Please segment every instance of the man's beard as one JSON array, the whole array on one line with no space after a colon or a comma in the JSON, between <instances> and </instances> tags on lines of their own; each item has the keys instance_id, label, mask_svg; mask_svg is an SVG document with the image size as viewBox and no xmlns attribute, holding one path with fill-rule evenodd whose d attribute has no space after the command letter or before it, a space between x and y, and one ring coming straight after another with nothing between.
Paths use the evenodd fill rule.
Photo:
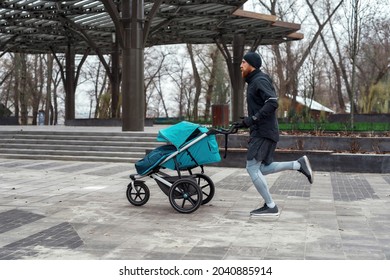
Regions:
<instances>
[{"instance_id":1,"label":"man's beard","mask_svg":"<svg viewBox=\"0 0 390 280\"><path fill-rule=\"evenodd\" d=\"M241 72L243 78L245 78L249 73L249 71L248 70L244 70L244 68Z\"/></svg>"}]
</instances>

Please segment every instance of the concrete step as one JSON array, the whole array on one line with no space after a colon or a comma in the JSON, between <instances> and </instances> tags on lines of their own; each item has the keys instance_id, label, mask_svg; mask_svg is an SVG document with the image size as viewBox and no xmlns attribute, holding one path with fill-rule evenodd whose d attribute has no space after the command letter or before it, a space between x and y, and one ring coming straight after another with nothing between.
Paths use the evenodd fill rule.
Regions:
<instances>
[{"instance_id":1,"label":"concrete step","mask_svg":"<svg viewBox=\"0 0 390 280\"><path fill-rule=\"evenodd\" d=\"M29 159L67 160L90 161L125 162L135 162L141 159L145 156L147 150L153 149L164 144L156 141L157 133L145 133L135 132L115 133L99 132L47 131L0 131L0 157L8 158Z\"/></svg>"},{"instance_id":2,"label":"concrete step","mask_svg":"<svg viewBox=\"0 0 390 280\"><path fill-rule=\"evenodd\" d=\"M15 140L32 140L30 139L38 140L64 140L87 141L96 141L94 142L101 141L99 142L113 141L121 143L136 142L156 142L156 136L153 137L149 136L140 135L134 136L119 136L111 135L113 136L95 135L61 135L55 134L51 135L45 134L46 135L34 134L5 134L1 133L0 135L2 140L6 140L10 141Z\"/></svg>"},{"instance_id":3,"label":"concrete step","mask_svg":"<svg viewBox=\"0 0 390 280\"><path fill-rule=\"evenodd\" d=\"M140 137L138 136L147 137L156 137L157 133L145 132L112 132L90 131L64 131L46 130L42 131L38 130L2 130L0 133L2 135L31 135L44 136L42 135L54 136L58 135L59 136L93 136L124 137Z\"/></svg>"},{"instance_id":4,"label":"concrete step","mask_svg":"<svg viewBox=\"0 0 390 280\"><path fill-rule=\"evenodd\" d=\"M159 146L164 143L158 142L129 142L107 141L101 141L71 140L65 139L61 141L53 139L42 140L32 139L12 139L14 140L6 139L0 139L0 147L4 148L9 147L24 146L29 148L33 148L36 146L43 146L52 148L59 145L64 146L76 146L81 148L84 147L89 147L93 148L94 146L105 147L115 147L128 149L135 148L154 148Z\"/></svg>"},{"instance_id":5,"label":"concrete step","mask_svg":"<svg viewBox=\"0 0 390 280\"><path fill-rule=\"evenodd\" d=\"M10 159L19 159L42 160L53 160L76 161L99 162L108 162L129 163L133 163L137 162L140 158L123 158L105 157L101 156L97 157L87 156L76 156L54 155L42 155L20 154L0 154L0 157Z\"/></svg>"},{"instance_id":6,"label":"concrete step","mask_svg":"<svg viewBox=\"0 0 390 280\"><path fill-rule=\"evenodd\" d=\"M144 153L146 149L153 149L155 146L145 145L146 146L138 145L136 146L133 144L127 147L123 146L115 145L111 146L107 145L88 145L87 143L84 145L77 145L68 143L64 144L56 142L49 145L45 144L39 144L5 143L7 144L0 143L0 151L15 150L47 150L64 151L68 150L73 151L89 151L112 152L123 152L121 153L135 152Z\"/></svg>"},{"instance_id":7,"label":"concrete step","mask_svg":"<svg viewBox=\"0 0 390 280\"><path fill-rule=\"evenodd\" d=\"M110 157L108 156L117 157L137 157L141 158L145 155L145 151L139 152L126 152L108 151L110 152L104 151L83 151L75 149L76 150L62 150L40 149L0 149L0 154L20 154L43 155L57 155L80 156L93 156L98 157L96 156Z\"/></svg>"}]
</instances>

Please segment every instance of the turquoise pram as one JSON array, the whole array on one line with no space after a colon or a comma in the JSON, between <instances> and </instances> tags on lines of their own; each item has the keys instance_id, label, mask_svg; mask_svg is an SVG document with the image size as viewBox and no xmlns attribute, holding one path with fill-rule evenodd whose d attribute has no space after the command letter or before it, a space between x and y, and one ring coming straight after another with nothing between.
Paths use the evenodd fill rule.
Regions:
<instances>
[{"instance_id":1,"label":"turquoise pram","mask_svg":"<svg viewBox=\"0 0 390 280\"><path fill-rule=\"evenodd\" d=\"M158 132L157 141L166 142L166 144L155 149L149 153L141 160L135 163L137 174L130 175L132 182L128 185L126 194L130 203L136 206L144 205L149 199L150 195L149 189L143 180L140 179L148 176L155 180L160 188L169 198L171 204L174 209L181 213L190 213L198 209L201 204L206 204L213 198L215 191L215 187L210 177L206 176L204 173L203 165L219 162L221 158L219 149L215 134L224 134L226 135L237 132L233 125L229 130L209 128L190 122L184 121L177 124L161 130ZM177 171L177 176L171 176L161 171L166 168ZM201 167L201 173L193 174L192 170L197 167ZM183 175L181 171L188 171L188 175Z\"/></svg>"}]
</instances>

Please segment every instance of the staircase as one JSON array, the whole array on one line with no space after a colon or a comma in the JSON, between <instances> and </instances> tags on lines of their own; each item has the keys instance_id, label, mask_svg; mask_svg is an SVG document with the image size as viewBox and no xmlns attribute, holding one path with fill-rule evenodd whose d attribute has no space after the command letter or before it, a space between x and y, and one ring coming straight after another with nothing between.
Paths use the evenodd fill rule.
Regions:
<instances>
[{"instance_id":1,"label":"staircase","mask_svg":"<svg viewBox=\"0 0 390 280\"><path fill-rule=\"evenodd\" d=\"M156 141L157 133L151 132L115 132L83 131L3 131L0 131L0 158L20 159L59 160L119 162L133 163L143 158L147 150L153 149L164 144Z\"/></svg>"}]
</instances>

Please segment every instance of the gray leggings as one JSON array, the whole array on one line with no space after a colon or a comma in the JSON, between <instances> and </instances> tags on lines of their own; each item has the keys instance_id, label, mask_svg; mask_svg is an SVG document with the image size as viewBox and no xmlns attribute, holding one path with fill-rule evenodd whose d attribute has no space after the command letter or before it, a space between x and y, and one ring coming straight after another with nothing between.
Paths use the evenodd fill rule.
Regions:
<instances>
[{"instance_id":1,"label":"gray leggings","mask_svg":"<svg viewBox=\"0 0 390 280\"><path fill-rule=\"evenodd\" d=\"M273 203L273 200L269 191L268 185L264 175L266 175L286 170L294 170L294 161L286 162L273 162L268 165L263 164L263 163L256 160L257 159L252 159L247 161L246 167L247 171L251 178L253 183L257 190L263 198L268 205Z\"/></svg>"}]
</instances>

